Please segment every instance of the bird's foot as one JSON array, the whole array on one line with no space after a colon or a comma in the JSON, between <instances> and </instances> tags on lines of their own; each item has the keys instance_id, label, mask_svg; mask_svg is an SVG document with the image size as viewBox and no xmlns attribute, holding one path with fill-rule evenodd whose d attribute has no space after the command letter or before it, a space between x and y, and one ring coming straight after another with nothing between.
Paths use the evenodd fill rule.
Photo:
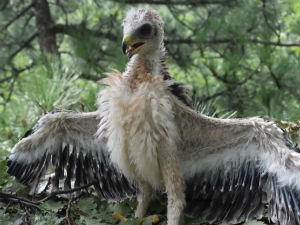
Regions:
<instances>
[{"instance_id":1,"label":"bird's foot","mask_svg":"<svg viewBox=\"0 0 300 225\"><path fill-rule=\"evenodd\" d=\"M160 217L159 219L158 215L149 215L151 216L144 217L139 219L139 223L141 224L146 220L151 220L152 222L152 224L158 224L160 221Z\"/></svg>"},{"instance_id":2,"label":"bird's foot","mask_svg":"<svg viewBox=\"0 0 300 225\"><path fill-rule=\"evenodd\" d=\"M139 224L143 224L143 222L147 220L151 220L152 222L152 224L158 224L160 221L160 219L158 215L151 215L146 217L140 218L139 219ZM122 221L126 221L129 219L125 217L118 212L114 212L112 215L112 217L118 220Z\"/></svg>"},{"instance_id":3,"label":"bird's foot","mask_svg":"<svg viewBox=\"0 0 300 225\"><path fill-rule=\"evenodd\" d=\"M125 217L118 212L114 212L112 215L112 217L118 220L122 221L126 221L129 219Z\"/></svg>"}]
</instances>

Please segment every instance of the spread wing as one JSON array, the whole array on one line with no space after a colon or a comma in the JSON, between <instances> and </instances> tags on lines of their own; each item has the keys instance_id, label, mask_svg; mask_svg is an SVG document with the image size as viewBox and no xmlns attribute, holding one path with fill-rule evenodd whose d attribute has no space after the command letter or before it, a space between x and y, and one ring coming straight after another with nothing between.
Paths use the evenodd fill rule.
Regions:
<instances>
[{"instance_id":1,"label":"spread wing","mask_svg":"<svg viewBox=\"0 0 300 225\"><path fill-rule=\"evenodd\" d=\"M30 195L34 194L37 185L42 177L53 167L55 173L52 183L55 189L59 189L59 180L64 178L64 189L82 186L86 184L94 182L94 187L99 196L105 199L113 201L118 201L124 198L135 196L136 190L136 186L125 178L110 161L109 154L106 149L105 140L101 140L95 137L95 134L100 120L97 116L97 112L83 113L79 113L68 111L62 112L50 113L42 117L32 131L26 133L24 137L15 145L8 158L8 173L14 176L23 183L31 186Z\"/></svg>"},{"instance_id":2,"label":"spread wing","mask_svg":"<svg viewBox=\"0 0 300 225\"><path fill-rule=\"evenodd\" d=\"M195 217L200 217L209 221L221 221L227 223L234 223L255 218L259 219L263 216L267 204L269 219L274 222L283 225L300 225L300 154L296 152L295 146L288 139L285 133L272 122L259 118L237 119L218 119L205 116L190 109L177 101L175 101L175 115L182 141L178 155L186 183L186 195L187 201L186 214Z\"/></svg>"}]
</instances>

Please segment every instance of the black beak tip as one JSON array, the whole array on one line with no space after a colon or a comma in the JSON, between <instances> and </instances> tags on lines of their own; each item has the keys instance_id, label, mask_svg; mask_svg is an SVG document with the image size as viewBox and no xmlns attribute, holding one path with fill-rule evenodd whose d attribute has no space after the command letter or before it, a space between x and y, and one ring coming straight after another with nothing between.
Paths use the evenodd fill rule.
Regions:
<instances>
[{"instance_id":1,"label":"black beak tip","mask_svg":"<svg viewBox=\"0 0 300 225\"><path fill-rule=\"evenodd\" d=\"M126 52L128 44L124 41L122 43L122 48L123 54L126 54Z\"/></svg>"}]
</instances>

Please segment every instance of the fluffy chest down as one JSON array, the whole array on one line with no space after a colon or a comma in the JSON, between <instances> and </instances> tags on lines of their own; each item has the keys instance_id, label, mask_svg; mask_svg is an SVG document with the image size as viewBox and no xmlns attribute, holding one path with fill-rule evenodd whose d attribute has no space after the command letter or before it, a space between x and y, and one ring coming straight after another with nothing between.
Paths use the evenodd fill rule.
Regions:
<instances>
[{"instance_id":1,"label":"fluffy chest down","mask_svg":"<svg viewBox=\"0 0 300 225\"><path fill-rule=\"evenodd\" d=\"M177 131L172 110L171 97L166 84L160 77L150 77L137 83L133 89L131 80L124 77L119 73L114 73L103 81L108 86L100 92L98 103L98 108L101 118L101 122L99 126L98 134L107 138L107 143L109 151L111 151L111 159L121 170L127 177L137 180L145 181L151 184L155 187L160 187L162 184L162 177L159 162L159 154L164 150L165 146L170 145L177 140Z\"/></svg>"}]
</instances>

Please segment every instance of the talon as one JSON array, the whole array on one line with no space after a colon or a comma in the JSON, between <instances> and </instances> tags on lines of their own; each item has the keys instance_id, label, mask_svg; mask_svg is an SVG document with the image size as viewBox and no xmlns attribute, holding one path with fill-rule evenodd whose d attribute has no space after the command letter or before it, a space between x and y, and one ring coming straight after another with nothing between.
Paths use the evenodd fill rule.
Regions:
<instances>
[{"instance_id":1,"label":"talon","mask_svg":"<svg viewBox=\"0 0 300 225\"><path fill-rule=\"evenodd\" d=\"M128 219L120 214L119 212L114 212L112 215L112 217L118 220L125 221L129 220Z\"/></svg>"},{"instance_id":2,"label":"talon","mask_svg":"<svg viewBox=\"0 0 300 225\"><path fill-rule=\"evenodd\" d=\"M149 220L148 219L152 221L153 224L158 224L160 221L159 217L156 215L152 215L142 218L139 219L139 224L142 224L145 220Z\"/></svg>"}]
</instances>

